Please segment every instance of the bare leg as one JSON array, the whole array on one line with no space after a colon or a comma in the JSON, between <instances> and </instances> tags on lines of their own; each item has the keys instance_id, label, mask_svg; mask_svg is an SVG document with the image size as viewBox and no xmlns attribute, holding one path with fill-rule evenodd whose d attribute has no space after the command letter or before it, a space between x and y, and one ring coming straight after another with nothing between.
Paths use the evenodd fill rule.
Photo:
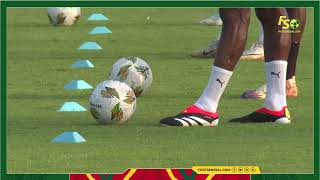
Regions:
<instances>
[{"instance_id":1,"label":"bare leg","mask_svg":"<svg viewBox=\"0 0 320 180\"><path fill-rule=\"evenodd\" d=\"M200 98L196 101L195 105L206 111L211 112L217 112L218 103L220 99L236 65L245 47L247 36L248 27L250 19L250 9L244 8L239 9L233 8L219 9L219 10L221 18L223 22L222 32L215 59L213 68L207 85Z\"/></svg>"},{"instance_id":2,"label":"bare leg","mask_svg":"<svg viewBox=\"0 0 320 180\"><path fill-rule=\"evenodd\" d=\"M291 122L289 112L287 108L286 95L286 79L287 59L289 54L291 39L291 35L288 33L279 32L282 26L278 26L278 21L280 16L288 16L286 9L282 8L256 8L256 14L263 26L264 34L265 62L265 72L267 83L267 93L265 101L263 107L248 115L240 118L232 119L231 122L236 122L247 123L252 122L256 123L269 122L273 122L285 124L289 124Z\"/></svg>"},{"instance_id":3,"label":"bare leg","mask_svg":"<svg viewBox=\"0 0 320 180\"><path fill-rule=\"evenodd\" d=\"M298 56L300 43L302 35L303 35L304 29L306 22L306 9L304 8L287 8L287 11L290 19L297 19L299 22L299 26L297 30L301 30L300 31L299 33L291 33L291 46L289 55L288 59L287 78L287 79L291 79L295 75L297 58Z\"/></svg>"},{"instance_id":4,"label":"bare leg","mask_svg":"<svg viewBox=\"0 0 320 180\"><path fill-rule=\"evenodd\" d=\"M295 78L296 70L296 65L299 52L300 43L302 35L303 35L304 29L306 22L306 9L304 8L287 8L288 15L291 20L295 19L299 21L299 25L297 29L295 29L296 33L291 33L291 46L289 55L288 60L287 75L286 80L287 78L286 85L286 91L287 97L294 97L298 95L298 90Z\"/></svg>"},{"instance_id":5,"label":"bare leg","mask_svg":"<svg viewBox=\"0 0 320 180\"><path fill-rule=\"evenodd\" d=\"M288 59L288 63L286 77L286 96L289 97L296 97L298 94L298 89L296 83L295 77L296 71L296 66L300 43L303 33L306 22L306 9L304 8L286 8L288 13L289 17L290 20L295 19L299 21L299 27L297 28L295 33L291 33L291 45L289 54ZM248 99L264 99L266 95L266 86L265 84L261 86L260 85L257 89L251 90L249 90L245 92L241 95L241 98Z\"/></svg>"},{"instance_id":6,"label":"bare leg","mask_svg":"<svg viewBox=\"0 0 320 180\"><path fill-rule=\"evenodd\" d=\"M250 17L250 8L229 8L227 9L219 9L220 14L223 24L221 36L215 60L208 83L200 97L195 104L187 108L181 113L175 116L162 119L159 124L174 126L216 126L218 123L218 118L217 109L219 101L229 80L232 76L232 72L238 61L245 47L247 37L247 33Z\"/></svg>"},{"instance_id":7,"label":"bare leg","mask_svg":"<svg viewBox=\"0 0 320 180\"><path fill-rule=\"evenodd\" d=\"M257 8L256 11L257 16L261 22L263 27L264 32L264 36L265 60L267 62L275 60L282 60L286 61L288 59L289 49L290 44L291 40L290 34L286 33L279 33L278 30L281 30L281 27L277 25L277 22L279 18L279 16L288 16L286 9L282 8Z\"/></svg>"},{"instance_id":8,"label":"bare leg","mask_svg":"<svg viewBox=\"0 0 320 180\"><path fill-rule=\"evenodd\" d=\"M219 9L220 14L223 24L221 36L216 56L214 65L218 67L223 68L227 70L232 71L237 63L244 49L246 44L248 27L250 19L250 9L248 8L234 9L236 8L228 9L229 8L223 9Z\"/></svg>"}]
</instances>

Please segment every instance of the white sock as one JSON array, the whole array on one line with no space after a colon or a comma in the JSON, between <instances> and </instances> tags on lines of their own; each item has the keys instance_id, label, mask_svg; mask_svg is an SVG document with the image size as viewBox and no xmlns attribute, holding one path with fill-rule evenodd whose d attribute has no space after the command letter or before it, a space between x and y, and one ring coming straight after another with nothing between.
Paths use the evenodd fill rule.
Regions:
<instances>
[{"instance_id":1,"label":"white sock","mask_svg":"<svg viewBox=\"0 0 320 180\"><path fill-rule=\"evenodd\" d=\"M219 100L224 91L225 88L233 72L220 68L216 66L213 66L211 74L207 85L199 99L196 101L195 105L204 110L211 112L216 112Z\"/></svg>"},{"instance_id":2,"label":"white sock","mask_svg":"<svg viewBox=\"0 0 320 180\"><path fill-rule=\"evenodd\" d=\"M280 111L285 106L287 106L286 97L286 79L287 61L281 60L276 60L274 61L266 62L265 65L265 72L267 83L267 92L263 107L275 111Z\"/></svg>"},{"instance_id":3,"label":"white sock","mask_svg":"<svg viewBox=\"0 0 320 180\"><path fill-rule=\"evenodd\" d=\"M258 41L262 43L264 42L264 33L263 28L261 22L260 25L259 37Z\"/></svg>"}]
</instances>

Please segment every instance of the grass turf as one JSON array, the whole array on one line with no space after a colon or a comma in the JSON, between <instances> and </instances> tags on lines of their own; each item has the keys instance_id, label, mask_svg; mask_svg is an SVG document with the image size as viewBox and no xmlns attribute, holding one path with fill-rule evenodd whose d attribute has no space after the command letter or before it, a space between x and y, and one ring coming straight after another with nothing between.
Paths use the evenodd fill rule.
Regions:
<instances>
[{"instance_id":1,"label":"grass turf","mask_svg":"<svg viewBox=\"0 0 320 180\"><path fill-rule=\"evenodd\" d=\"M131 167L159 168L164 167L190 167L194 165L259 165L263 173L313 172L313 13L312 9L308 9L308 21L302 43L297 68L297 79L299 90L299 98L289 98L288 102L293 120L291 125L263 124L240 125L227 123L229 119L247 114L260 107L263 101L242 100L238 97L243 91L254 88L264 82L263 62L243 61L239 63L219 105L220 125L215 128L167 128L159 126L159 119L175 114L196 100L205 86L211 69L212 60L194 59L188 55L193 50L204 46L220 31L220 27L210 27L197 24L198 20L211 15L215 10L211 8L144 8L113 8L105 9L83 8L81 19L77 25L70 27L54 27L50 25L46 15L46 8L17 9L8 9L8 65L7 70L8 86L8 173L33 173L48 172L52 173L73 172L119 172ZM67 91L62 88L72 79L83 79L94 86L106 78L112 64L118 58L129 55L141 57L147 61L152 68L154 79L149 95L138 99L137 110L128 124L121 126L98 126L89 112L77 113L59 113L55 111L66 101L76 101L87 107L90 91ZM89 141L82 144L61 144L49 142L57 135L65 131L77 131ZM95 65L95 69L85 70L76 70L68 68L78 58L91 60ZM247 48L257 39L259 27L257 18L252 13ZM76 50L84 41L97 41L104 49L100 51L82 52ZM93 12L102 12L111 19L107 22L87 22L86 18ZM114 32L109 35L88 35L89 31L97 25L105 25ZM145 19L150 15L150 21Z\"/></svg>"}]
</instances>

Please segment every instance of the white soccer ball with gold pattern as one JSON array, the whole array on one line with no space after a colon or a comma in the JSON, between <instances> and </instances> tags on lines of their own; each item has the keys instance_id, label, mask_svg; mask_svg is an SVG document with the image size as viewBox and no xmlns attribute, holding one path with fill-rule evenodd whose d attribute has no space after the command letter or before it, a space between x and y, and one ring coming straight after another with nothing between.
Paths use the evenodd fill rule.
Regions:
<instances>
[{"instance_id":1,"label":"white soccer ball with gold pattern","mask_svg":"<svg viewBox=\"0 0 320 180\"><path fill-rule=\"evenodd\" d=\"M95 120L100 124L107 124L116 123L121 124L126 122L130 119L134 112L136 107L136 97L132 89L126 84L118 81L108 80L109 81L104 81L97 85L97 86L93 91L90 97L89 103L90 111Z\"/></svg>"},{"instance_id":2,"label":"white soccer ball with gold pattern","mask_svg":"<svg viewBox=\"0 0 320 180\"><path fill-rule=\"evenodd\" d=\"M132 88L135 93L136 97L138 97L146 94L148 91L152 83L153 78L152 76L152 72L150 66L143 60L137 57L126 57L120 59L114 63L111 70L109 74L109 79L112 80L117 80L123 82L127 84Z\"/></svg>"},{"instance_id":3,"label":"white soccer ball with gold pattern","mask_svg":"<svg viewBox=\"0 0 320 180\"><path fill-rule=\"evenodd\" d=\"M53 25L59 25L70 26L76 23L79 19L81 14L80 7L49 7L47 11L50 23Z\"/></svg>"}]
</instances>

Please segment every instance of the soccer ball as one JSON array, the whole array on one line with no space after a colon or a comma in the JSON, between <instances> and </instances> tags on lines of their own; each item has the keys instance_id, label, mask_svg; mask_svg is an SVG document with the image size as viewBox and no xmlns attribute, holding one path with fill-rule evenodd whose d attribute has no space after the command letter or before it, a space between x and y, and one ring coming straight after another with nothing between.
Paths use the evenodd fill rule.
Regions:
<instances>
[{"instance_id":1,"label":"soccer ball","mask_svg":"<svg viewBox=\"0 0 320 180\"><path fill-rule=\"evenodd\" d=\"M116 62L113 65L111 70L109 74L109 79L112 80L117 80L123 82L127 84L132 88L135 93L136 97L141 96L146 94L152 83L152 73L151 69L147 63L143 60L137 57L126 57L120 59Z\"/></svg>"},{"instance_id":2,"label":"soccer ball","mask_svg":"<svg viewBox=\"0 0 320 180\"><path fill-rule=\"evenodd\" d=\"M296 19L292 19L290 22L290 28L293 29L297 29L299 26L299 21Z\"/></svg>"},{"instance_id":3,"label":"soccer ball","mask_svg":"<svg viewBox=\"0 0 320 180\"><path fill-rule=\"evenodd\" d=\"M116 123L121 124L127 122L133 114L135 110L136 106L136 97L133 91L127 84L118 81L108 80L100 83L93 91L90 97L89 105L90 107L90 111L92 115L99 124L107 124Z\"/></svg>"},{"instance_id":4,"label":"soccer ball","mask_svg":"<svg viewBox=\"0 0 320 180\"><path fill-rule=\"evenodd\" d=\"M59 25L70 26L76 23L80 17L80 7L51 7L53 8L48 8L48 16L51 24L55 25Z\"/></svg>"}]
</instances>

